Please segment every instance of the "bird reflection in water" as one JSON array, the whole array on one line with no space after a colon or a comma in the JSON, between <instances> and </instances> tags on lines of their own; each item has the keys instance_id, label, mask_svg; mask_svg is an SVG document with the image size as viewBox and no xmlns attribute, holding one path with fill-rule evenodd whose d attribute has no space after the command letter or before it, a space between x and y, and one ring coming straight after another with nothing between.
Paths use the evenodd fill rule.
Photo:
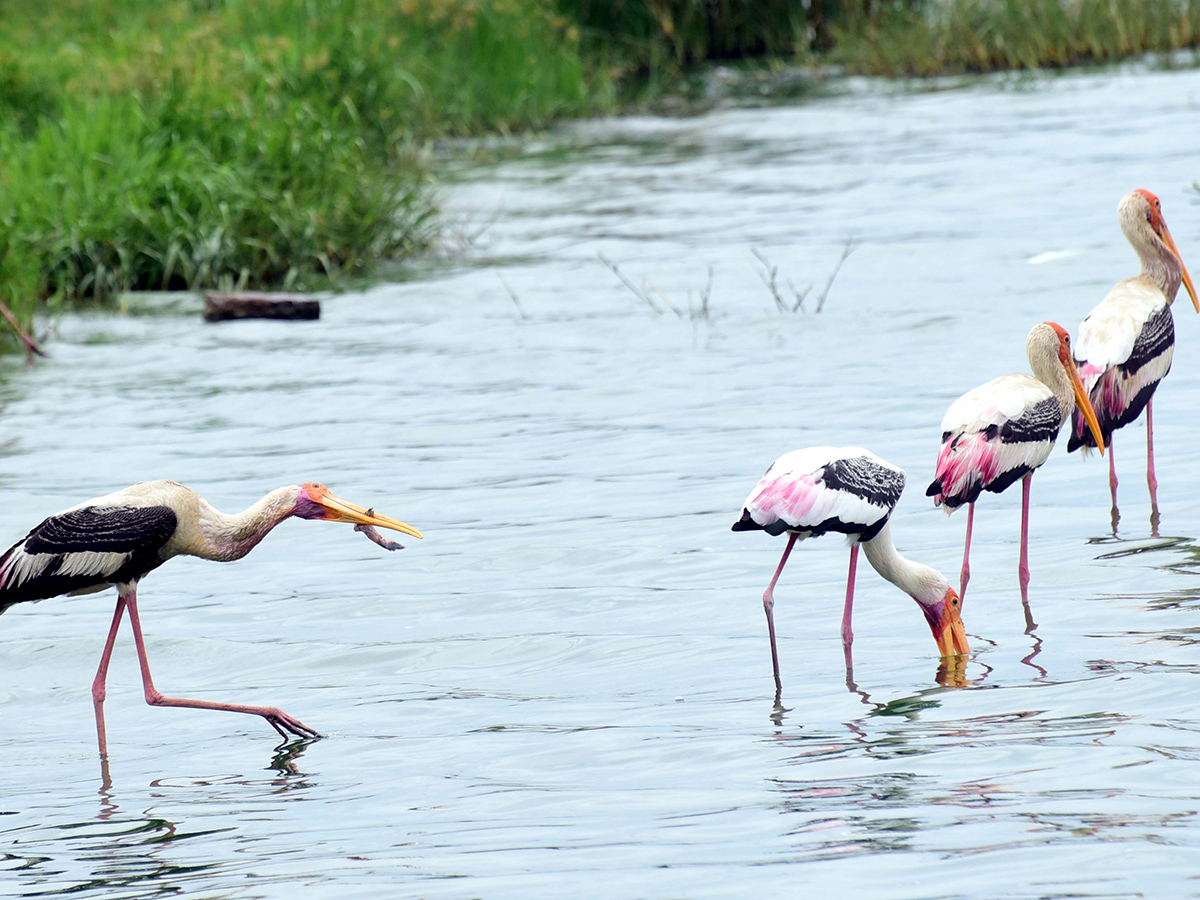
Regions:
<instances>
[{"instance_id":1,"label":"bird reflection in water","mask_svg":"<svg viewBox=\"0 0 1200 900\"><path fill-rule=\"evenodd\" d=\"M294 784L294 779L307 777L307 773L300 771L298 764L308 747L318 739L315 738L304 738L285 741L276 747L274 755L266 768L276 772L282 777L275 782L278 786L291 788Z\"/></svg>"}]
</instances>

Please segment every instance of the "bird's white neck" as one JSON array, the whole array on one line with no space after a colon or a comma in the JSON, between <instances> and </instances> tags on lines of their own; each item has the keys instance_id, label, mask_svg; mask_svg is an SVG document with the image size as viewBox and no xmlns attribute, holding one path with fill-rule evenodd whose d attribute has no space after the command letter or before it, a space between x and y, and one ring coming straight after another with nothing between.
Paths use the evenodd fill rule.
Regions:
<instances>
[{"instance_id":1,"label":"bird's white neck","mask_svg":"<svg viewBox=\"0 0 1200 900\"><path fill-rule=\"evenodd\" d=\"M1156 285L1166 297L1168 303L1172 303L1182 283L1182 267L1178 258L1140 214L1122 212L1120 220L1123 231L1138 255L1142 266L1140 276Z\"/></svg>"},{"instance_id":2,"label":"bird's white neck","mask_svg":"<svg viewBox=\"0 0 1200 900\"><path fill-rule=\"evenodd\" d=\"M1061 419L1060 424L1066 420L1075 408L1075 397L1073 385L1059 356L1060 344L1057 335L1049 326L1044 324L1033 327L1027 339L1027 355L1033 374L1052 391L1059 403Z\"/></svg>"},{"instance_id":3,"label":"bird's white neck","mask_svg":"<svg viewBox=\"0 0 1200 900\"><path fill-rule=\"evenodd\" d=\"M273 528L293 512L300 488L289 486L274 490L242 512L234 514L222 513L201 499L195 534L191 535L187 553L207 559L226 561L240 559L250 552Z\"/></svg>"},{"instance_id":4,"label":"bird's white neck","mask_svg":"<svg viewBox=\"0 0 1200 900\"><path fill-rule=\"evenodd\" d=\"M911 596L921 605L929 605L943 600L950 585L937 570L908 559L896 551L891 534L891 519L873 539L862 543L862 549L874 569L884 578Z\"/></svg>"},{"instance_id":5,"label":"bird's white neck","mask_svg":"<svg viewBox=\"0 0 1200 900\"><path fill-rule=\"evenodd\" d=\"M1142 256L1142 266L1141 277L1151 281L1161 290L1167 299L1168 304L1173 303L1182 282L1182 269L1177 258L1163 245L1162 253L1152 256Z\"/></svg>"}]
</instances>

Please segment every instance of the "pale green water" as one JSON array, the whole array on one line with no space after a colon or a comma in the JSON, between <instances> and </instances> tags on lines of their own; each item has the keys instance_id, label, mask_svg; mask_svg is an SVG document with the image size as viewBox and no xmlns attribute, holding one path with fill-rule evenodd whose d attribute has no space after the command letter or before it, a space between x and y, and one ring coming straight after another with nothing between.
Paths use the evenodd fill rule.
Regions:
<instances>
[{"instance_id":1,"label":"pale green water","mask_svg":"<svg viewBox=\"0 0 1200 900\"><path fill-rule=\"evenodd\" d=\"M0 631L0 895L115 897L618 897L854 896L875 898L1181 896L1195 894L1200 865L1200 718L1194 702L1200 603L1197 316L1181 302L1175 368L1155 399L1163 539L1149 540L1140 423L1117 436L1124 518L1120 542L1109 537L1105 465L1057 452L1034 480L1030 602L1039 628L1026 636L1016 583L1019 495L987 496L978 511L966 625L975 651L965 690L937 686L933 642L915 604L860 565L853 692L847 689L838 630L847 551L832 537L800 546L776 593L787 713L773 721L770 663L760 598L784 542L728 532L747 490L777 454L814 443L860 443L907 469L910 485L893 521L900 550L954 575L965 521L934 511L925 497L946 405L970 386L1024 366L1023 339L1033 322L1055 318L1070 329L1136 262L1115 224L1116 201L1133 186L1155 189L1186 260L1200 268L1200 214L1189 186L1199 175L1200 73L1119 72L985 82L925 94L862 86L796 106L588 124L554 134L544 152L463 174L449 201L475 224L493 220L462 267L327 302L321 322L204 325L191 316L68 317L48 363L12 369L3 386L0 533L8 543L50 512L143 478L173 477L232 511L279 484L319 478L344 497L414 523L427 538L389 555L343 526L289 521L240 564L176 560L144 581L140 600L157 682L168 694L278 704L331 737L288 749L257 719L145 707L127 629L108 678L112 788L102 790L88 693L113 605L105 594L10 609ZM751 246L779 267L778 282L821 287L847 236L857 240L820 316L775 314ZM596 259L599 252L685 309L715 268L709 320L653 314Z\"/></svg>"}]
</instances>

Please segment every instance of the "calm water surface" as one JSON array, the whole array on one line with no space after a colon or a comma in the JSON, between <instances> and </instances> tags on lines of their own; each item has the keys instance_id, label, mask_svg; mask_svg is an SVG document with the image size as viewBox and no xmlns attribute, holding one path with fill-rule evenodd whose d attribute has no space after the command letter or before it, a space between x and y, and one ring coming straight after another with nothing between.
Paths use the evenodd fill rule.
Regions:
<instances>
[{"instance_id":1,"label":"calm water surface","mask_svg":"<svg viewBox=\"0 0 1200 900\"><path fill-rule=\"evenodd\" d=\"M853 678L849 685L838 633L847 551L834 537L800 546L776 593L786 710L776 715L760 598L784 541L728 531L746 493L773 457L803 445L859 442L908 470L910 486L893 520L901 551L956 574L965 520L935 511L925 497L946 405L970 386L1024 366L1023 340L1032 323L1051 318L1071 328L1137 261L1115 225L1116 201L1133 186L1155 189L1186 260L1200 270L1200 213L1189 185L1200 175L1200 72L1124 71L982 81L918 91L855 82L799 105L573 125L503 164L457 171L447 200L478 239L465 259L424 279L331 299L320 322L206 324L177 313L65 318L51 360L28 370L10 360L0 393L0 532L7 544L51 511L143 478L176 478L232 511L277 485L321 478L343 496L418 525L427 539L389 555L342 525L289 521L240 564L177 560L143 583L142 610L157 682L168 694L278 704L330 736L285 747L263 722L246 717L145 707L128 629L109 675L110 788L102 785L88 692L114 602L107 593L13 608L0 622L0 893L8 896L381 897L723 897L845 894L873 898L1186 896L1200 892L1199 636L1200 320L1180 302L1176 366L1155 399L1163 537L1150 537L1141 422L1117 435L1123 521L1112 537L1104 462L1057 453L1034 480L1030 602L1036 629L1027 634L1016 580L1019 493L980 504L966 625L975 651L962 688L939 686L933 640L913 602L860 566ZM855 242L820 315L776 313L752 247L814 304L848 237ZM601 253L664 310L658 316L599 260ZM712 267L708 318L688 316L697 307Z\"/></svg>"}]
</instances>

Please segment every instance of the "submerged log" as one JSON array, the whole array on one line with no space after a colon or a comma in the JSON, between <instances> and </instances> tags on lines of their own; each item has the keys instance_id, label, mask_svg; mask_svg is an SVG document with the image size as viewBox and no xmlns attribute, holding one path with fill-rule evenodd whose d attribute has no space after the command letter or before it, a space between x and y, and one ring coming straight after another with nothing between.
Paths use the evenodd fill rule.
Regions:
<instances>
[{"instance_id":1,"label":"submerged log","mask_svg":"<svg viewBox=\"0 0 1200 900\"><path fill-rule=\"evenodd\" d=\"M204 321L212 322L237 319L256 318L296 320L317 320L321 314L319 300L298 294L247 292L205 292Z\"/></svg>"}]
</instances>

